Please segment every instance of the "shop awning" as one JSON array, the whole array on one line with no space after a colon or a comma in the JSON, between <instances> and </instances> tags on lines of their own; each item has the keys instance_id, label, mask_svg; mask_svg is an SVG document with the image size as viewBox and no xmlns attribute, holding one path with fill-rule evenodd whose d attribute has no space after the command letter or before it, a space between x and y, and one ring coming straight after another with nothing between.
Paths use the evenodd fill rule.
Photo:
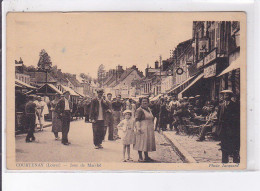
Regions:
<instances>
[{"instance_id":1,"label":"shop awning","mask_svg":"<svg viewBox=\"0 0 260 191\"><path fill-rule=\"evenodd\" d=\"M196 83L196 82L202 78L203 78L203 75L205 74L199 74L201 75L197 76L197 78L192 81L189 85L178 94L178 98L181 98L183 93Z\"/></svg>"},{"instance_id":2,"label":"shop awning","mask_svg":"<svg viewBox=\"0 0 260 191\"><path fill-rule=\"evenodd\" d=\"M36 89L36 87L30 85L17 79L15 79L15 84L21 86L25 88L32 89Z\"/></svg>"},{"instance_id":3,"label":"shop awning","mask_svg":"<svg viewBox=\"0 0 260 191\"><path fill-rule=\"evenodd\" d=\"M69 91L71 96L79 96L79 94L77 93L72 89L66 86L62 85L60 86L64 89L64 93L65 91Z\"/></svg>"},{"instance_id":4,"label":"shop awning","mask_svg":"<svg viewBox=\"0 0 260 191\"><path fill-rule=\"evenodd\" d=\"M195 75L187 79L180 84L173 88L166 92L169 93L170 93L174 91L178 88L191 80L195 77Z\"/></svg>"},{"instance_id":5,"label":"shop awning","mask_svg":"<svg viewBox=\"0 0 260 191\"><path fill-rule=\"evenodd\" d=\"M238 58L232 62L231 63L228 67L217 76L218 77L223 75L236 69L240 68L241 62L240 56L239 58Z\"/></svg>"},{"instance_id":6,"label":"shop awning","mask_svg":"<svg viewBox=\"0 0 260 191\"><path fill-rule=\"evenodd\" d=\"M15 88L22 88L23 86L16 84L15 83Z\"/></svg>"}]
</instances>

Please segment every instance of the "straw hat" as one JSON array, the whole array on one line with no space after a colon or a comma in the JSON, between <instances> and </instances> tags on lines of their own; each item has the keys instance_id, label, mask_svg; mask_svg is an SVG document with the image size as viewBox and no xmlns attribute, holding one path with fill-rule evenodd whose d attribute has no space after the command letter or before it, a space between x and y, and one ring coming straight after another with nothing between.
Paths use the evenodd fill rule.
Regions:
<instances>
[{"instance_id":1,"label":"straw hat","mask_svg":"<svg viewBox=\"0 0 260 191\"><path fill-rule=\"evenodd\" d=\"M127 112L128 113L132 114L132 111L130 110L125 110L123 113L124 116Z\"/></svg>"},{"instance_id":2,"label":"straw hat","mask_svg":"<svg viewBox=\"0 0 260 191\"><path fill-rule=\"evenodd\" d=\"M228 94L232 94L234 93L230 90L224 90L219 93L223 93L224 95L224 93Z\"/></svg>"}]
</instances>

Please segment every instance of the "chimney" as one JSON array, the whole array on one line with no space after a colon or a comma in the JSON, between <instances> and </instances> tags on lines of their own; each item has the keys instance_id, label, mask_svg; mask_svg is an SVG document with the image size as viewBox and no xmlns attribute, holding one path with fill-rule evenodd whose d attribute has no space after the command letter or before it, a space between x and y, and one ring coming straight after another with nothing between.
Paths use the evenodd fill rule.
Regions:
<instances>
[{"instance_id":1,"label":"chimney","mask_svg":"<svg viewBox=\"0 0 260 191\"><path fill-rule=\"evenodd\" d=\"M134 65L133 64L132 69L137 69L136 65Z\"/></svg>"},{"instance_id":2,"label":"chimney","mask_svg":"<svg viewBox=\"0 0 260 191\"><path fill-rule=\"evenodd\" d=\"M118 71L123 71L123 67L119 65L118 66Z\"/></svg>"},{"instance_id":3,"label":"chimney","mask_svg":"<svg viewBox=\"0 0 260 191\"><path fill-rule=\"evenodd\" d=\"M157 61L155 61L155 69L158 69L159 67L159 62Z\"/></svg>"}]
</instances>

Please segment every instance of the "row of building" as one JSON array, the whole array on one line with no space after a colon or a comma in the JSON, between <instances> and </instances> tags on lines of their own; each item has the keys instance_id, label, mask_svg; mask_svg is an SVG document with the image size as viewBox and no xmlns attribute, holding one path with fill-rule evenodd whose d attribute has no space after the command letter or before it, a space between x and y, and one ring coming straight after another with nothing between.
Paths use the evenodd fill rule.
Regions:
<instances>
[{"instance_id":1,"label":"row of building","mask_svg":"<svg viewBox=\"0 0 260 191\"><path fill-rule=\"evenodd\" d=\"M178 97L200 95L206 100L214 100L219 98L219 92L225 89L231 89L239 98L240 92L240 66L241 62L239 57L240 55L240 23L235 21L199 21L193 23L192 34L192 38L178 44L168 59L160 60L155 62L153 67L148 65L144 74L138 70L136 66L123 70L122 66L109 70L104 81L103 86L107 92L110 92L114 95L120 94L124 97L134 97L143 96L158 97L162 94L177 94Z\"/></svg>"},{"instance_id":2,"label":"row of building","mask_svg":"<svg viewBox=\"0 0 260 191\"><path fill-rule=\"evenodd\" d=\"M55 66L49 71L40 71L32 67L26 67L20 57L20 61L15 61L15 84L16 90L20 90L23 93L28 93L28 91L34 91L36 94L44 96L53 97L57 93L61 93L65 91L71 91L72 96L79 97L93 97L96 89L99 85L92 80L88 80L81 77L80 75L64 73L59 69Z\"/></svg>"}]
</instances>

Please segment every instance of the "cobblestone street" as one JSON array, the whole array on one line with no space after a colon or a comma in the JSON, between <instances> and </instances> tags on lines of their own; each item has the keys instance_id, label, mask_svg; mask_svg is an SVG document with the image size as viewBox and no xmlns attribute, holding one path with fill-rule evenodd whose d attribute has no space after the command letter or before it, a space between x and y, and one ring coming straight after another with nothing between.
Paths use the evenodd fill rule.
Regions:
<instances>
[{"instance_id":1,"label":"cobblestone street","mask_svg":"<svg viewBox=\"0 0 260 191\"><path fill-rule=\"evenodd\" d=\"M218 141L214 141L206 140L202 142L198 142L196 141L198 137L197 136L191 137L190 137L186 135L177 135L176 136L175 131L168 131L164 132L164 135L171 140L175 140L176 141L181 145L182 149L186 150L196 161L196 162L203 163L203 162L208 163L208 162L215 163L221 163L221 155L220 146L217 144L221 143Z\"/></svg>"}]
</instances>

